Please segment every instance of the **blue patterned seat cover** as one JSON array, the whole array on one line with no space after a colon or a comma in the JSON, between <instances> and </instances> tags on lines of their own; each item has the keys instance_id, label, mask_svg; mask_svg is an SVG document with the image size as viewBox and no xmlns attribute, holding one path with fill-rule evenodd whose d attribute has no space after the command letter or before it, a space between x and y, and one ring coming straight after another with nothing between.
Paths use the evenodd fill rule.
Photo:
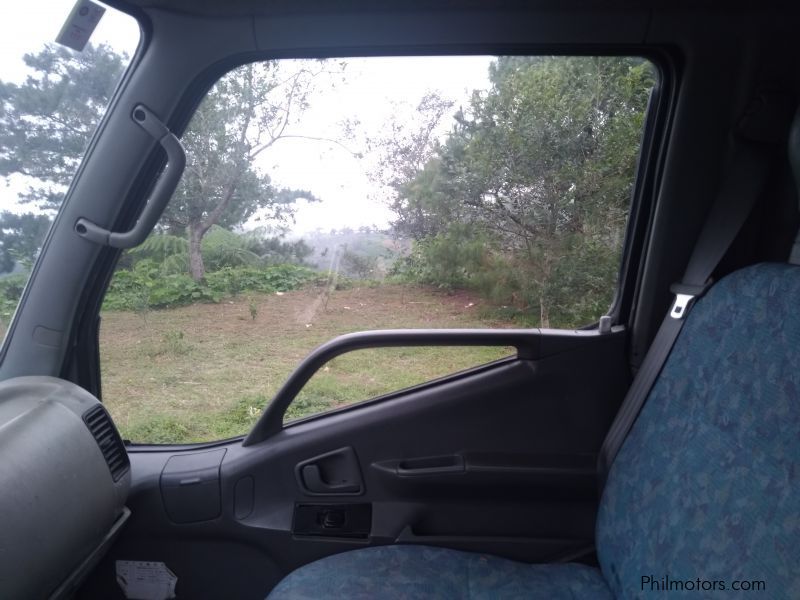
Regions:
<instances>
[{"instance_id":1,"label":"blue patterned seat cover","mask_svg":"<svg viewBox=\"0 0 800 600\"><path fill-rule=\"evenodd\" d=\"M612 467L602 500L596 529L598 553L604 575L617 597L641 596L641 576L732 582L736 580L765 580L768 598L800 598L800 267L780 264L762 264L739 271L718 282L693 308L669 358ZM704 596L687 589L686 598Z\"/></svg>"},{"instance_id":2,"label":"blue patterned seat cover","mask_svg":"<svg viewBox=\"0 0 800 600\"><path fill-rule=\"evenodd\" d=\"M597 526L597 549L602 571L577 564L528 565L496 557L421 546L372 547L331 556L296 570L281 582L270 595L270 600L315 598L444 599L510 598L581 599L668 597L729 597L734 581L764 581L767 589L753 597L800 599L800 266L764 264L741 270L718 282L694 307L650 395L612 467L601 503ZM645 576L658 585L681 582L665 591L642 583Z\"/></svg>"},{"instance_id":3,"label":"blue patterned seat cover","mask_svg":"<svg viewBox=\"0 0 800 600\"><path fill-rule=\"evenodd\" d=\"M599 570L578 564L536 565L521 563L489 555L416 545L372 547L329 556L299 569L280 582L270 595L269 599L318 600L325 598L355 600L418 600L422 599L463 600L488 600L537 597L553 600L594 599L601 600L613 598Z\"/></svg>"}]
</instances>

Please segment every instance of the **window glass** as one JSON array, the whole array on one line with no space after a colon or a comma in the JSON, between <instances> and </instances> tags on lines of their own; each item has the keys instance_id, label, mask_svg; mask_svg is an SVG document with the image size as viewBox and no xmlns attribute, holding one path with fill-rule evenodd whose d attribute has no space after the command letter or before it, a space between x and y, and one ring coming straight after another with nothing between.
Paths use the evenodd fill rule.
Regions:
<instances>
[{"instance_id":1,"label":"window glass","mask_svg":"<svg viewBox=\"0 0 800 600\"><path fill-rule=\"evenodd\" d=\"M341 333L381 328L530 327L573 328L589 324L605 314L613 300L647 102L655 80L654 68L644 59L625 57L506 57L474 56L278 60L245 65L227 74L208 92L183 138L189 162L180 185L152 235L141 246L123 254L104 302L101 350L104 399L125 436L137 442L189 442L243 434L301 359L317 345ZM305 415L445 375L427 370L424 349L408 349L416 355L401 378L371 367L359 372L357 354L322 374L301 396L289 416ZM469 365L452 363L453 371Z\"/></svg>"},{"instance_id":2,"label":"window glass","mask_svg":"<svg viewBox=\"0 0 800 600\"><path fill-rule=\"evenodd\" d=\"M4 185L0 185L0 333L4 334L50 225L109 100L139 41L139 26L132 17L107 6L88 45L81 53L55 43L62 25L73 8L74 0L28 0L3 3L0 22L0 174Z\"/></svg>"},{"instance_id":3,"label":"window glass","mask_svg":"<svg viewBox=\"0 0 800 600\"><path fill-rule=\"evenodd\" d=\"M514 348L498 347L405 347L401 348L379 348L355 351L336 357L318 370L292 402L284 417L285 422L340 408L402 390L503 358L516 355ZM254 406L252 412L262 412Z\"/></svg>"}]
</instances>

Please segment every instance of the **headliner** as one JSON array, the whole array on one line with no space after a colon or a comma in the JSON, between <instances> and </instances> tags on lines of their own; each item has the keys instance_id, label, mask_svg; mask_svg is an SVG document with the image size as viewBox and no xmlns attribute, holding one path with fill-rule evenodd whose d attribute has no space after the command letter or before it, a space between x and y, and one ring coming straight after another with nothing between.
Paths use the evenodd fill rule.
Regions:
<instances>
[{"instance_id":1,"label":"headliner","mask_svg":"<svg viewBox=\"0 0 800 600\"><path fill-rule=\"evenodd\" d=\"M265 16L271 15L312 13L321 14L446 11L484 11L513 10L563 12L575 10L594 10L598 11L627 9L632 10L699 10L723 14L745 10L763 12L784 8L788 12L796 12L796 2L784 0L629 0L108 0L108 3L123 8L156 9L208 17Z\"/></svg>"}]
</instances>

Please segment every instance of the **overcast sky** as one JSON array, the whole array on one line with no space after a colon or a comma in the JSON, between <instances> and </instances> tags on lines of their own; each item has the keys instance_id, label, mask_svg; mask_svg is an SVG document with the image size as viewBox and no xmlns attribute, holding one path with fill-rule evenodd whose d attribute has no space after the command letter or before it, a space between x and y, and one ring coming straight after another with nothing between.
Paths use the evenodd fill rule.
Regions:
<instances>
[{"instance_id":1,"label":"overcast sky","mask_svg":"<svg viewBox=\"0 0 800 600\"><path fill-rule=\"evenodd\" d=\"M341 137L341 121L356 120L361 124L356 138L378 137L388 121L399 117L413 124L417 104L426 93L435 92L455 102L456 106L465 104L472 90L487 88L488 57L425 57L421 58L359 58L347 60L344 81L324 88L314 95L310 106L296 127L296 132L323 137ZM369 174L375 165L375 157L367 155L360 159L330 143L295 139L282 140L259 158L258 168L268 173L277 186L310 190L321 202L299 207L294 231L299 234L318 228L326 229L370 225L386 226L392 215L381 201ZM27 73L22 58L25 53L38 51L45 43L54 41L73 4L70 0L27 0L20 2L4 0L0 9L0 79L7 81L22 81ZM138 25L129 17L109 7L91 39L92 43L108 43L116 50L132 54L138 42ZM17 211L28 209L17 206L16 196L19 186L12 184L0 190L0 209ZM353 151L364 150L355 141ZM443 131L450 126L448 122L443 125Z\"/></svg>"}]
</instances>

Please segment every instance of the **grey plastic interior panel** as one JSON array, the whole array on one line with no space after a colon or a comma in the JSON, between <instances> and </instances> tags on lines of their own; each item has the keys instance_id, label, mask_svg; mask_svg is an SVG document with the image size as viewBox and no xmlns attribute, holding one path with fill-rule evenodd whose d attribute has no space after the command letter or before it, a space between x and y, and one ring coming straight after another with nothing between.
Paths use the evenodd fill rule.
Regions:
<instances>
[{"instance_id":1,"label":"grey plastic interior panel","mask_svg":"<svg viewBox=\"0 0 800 600\"><path fill-rule=\"evenodd\" d=\"M254 28L259 48L303 51L312 48L350 48L369 47L369 53L411 43L441 47L471 45L507 45L535 43L546 44L564 44L576 39L584 43L614 42L632 44L644 42L647 29L649 14L647 10L575 10L568 16L557 12L491 11L472 10L448 15L444 18L434 12L405 14L389 11L355 15L329 14L256 17ZM492 23L487 27L487 17Z\"/></svg>"},{"instance_id":2,"label":"grey plastic interior panel","mask_svg":"<svg viewBox=\"0 0 800 600\"><path fill-rule=\"evenodd\" d=\"M160 487L165 510L170 519L176 523L186 523L210 520L219 516L221 508L220 483L220 467L227 449L222 448L203 452L189 453L172 456L167 462L161 474Z\"/></svg>"},{"instance_id":3,"label":"grey plastic interior panel","mask_svg":"<svg viewBox=\"0 0 800 600\"><path fill-rule=\"evenodd\" d=\"M46 598L81 568L82 563L107 541L108 535L122 514L130 483L129 470L115 483L103 454L82 417L89 410L98 405L98 401L81 388L65 381L46 377L26 377L0 382L0 447L3 451L0 466L0 546L3 550L0 562L0 598Z\"/></svg>"},{"instance_id":4,"label":"grey plastic interior panel","mask_svg":"<svg viewBox=\"0 0 800 600\"><path fill-rule=\"evenodd\" d=\"M50 600L71 599L84 581L90 574L117 539L119 535L127 523L131 513L127 507L123 507L123 510L108 532L90 554L50 596Z\"/></svg>"}]
</instances>

